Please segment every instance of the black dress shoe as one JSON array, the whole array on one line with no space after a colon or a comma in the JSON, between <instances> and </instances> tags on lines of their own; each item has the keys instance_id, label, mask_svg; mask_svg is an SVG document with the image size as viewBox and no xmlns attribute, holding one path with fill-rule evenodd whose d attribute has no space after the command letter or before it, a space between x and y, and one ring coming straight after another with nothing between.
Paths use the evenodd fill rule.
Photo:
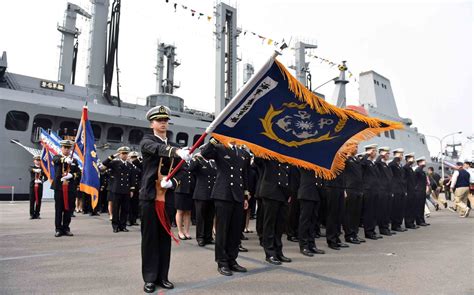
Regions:
<instances>
[{"instance_id":1,"label":"black dress shoe","mask_svg":"<svg viewBox=\"0 0 474 295\"><path fill-rule=\"evenodd\" d=\"M390 231L391 235L395 235L398 234L394 231Z\"/></svg>"},{"instance_id":2,"label":"black dress shoe","mask_svg":"<svg viewBox=\"0 0 474 295\"><path fill-rule=\"evenodd\" d=\"M124 232L129 232L129 230L128 229L124 227L125 228L119 229Z\"/></svg>"},{"instance_id":3,"label":"black dress shoe","mask_svg":"<svg viewBox=\"0 0 474 295\"><path fill-rule=\"evenodd\" d=\"M315 254L325 254L325 251L317 248L318 247L312 247L308 250L311 250L309 251Z\"/></svg>"},{"instance_id":4,"label":"black dress shoe","mask_svg":"<svg viewBox=\"0 0 474 295\"><path fill-rule=\"evenodd\" d=\"M378 239L383 239L383 236L376 234L375 233L375 237Z\"/></svg>"},{"instance_id":5,"label":"black dress shoe","mask_svg":"<svg viewBox=\"0 0 474 295\"><path fill-rule=\"evenodd\" d=\"M36 218L34 216L30 216L29 220L30 219L31 220Z\"/></svg>"},{"instance_id":6,"label":"black dress shoe","mask_svg":"<svg viewBox=\"0 0 474 295\"><path fill-rule=\"evenodd\" d=\"M181 240L187 240L186 236L181 236L178 232L178 238Z\"/></svg>"},{"instance_id":7,"label":"black dress shoe","mask_svg":"<svg viewBox=\"0 0 474 295\"><path fill-rule=\"evenodd\" d=\"M314 255L310 250L305 248L306 249L302 249L301 248L300 253L304 255L304 256L313 257Z\"/></svg>"},{"instance_id":8,"label":"black dress shoe","mask_svg":"<svg viewBox=\"0 0 474 295\"><path fill-rule=\"evenodd\" d=\"M38 219L41 219L41 217L39 215L34 218Z\"/></svg>"},{"instance_id":9,"label":"black dress shoe","mask_svg":"<svg viewBox=\"0 0 474 295\"><path fill-rule=\"evenodd\" d=\"M236 272L247 272L247 269L246 268L239 265L239 264L236 263L234 264L229 267L231 271Z\"/></svg>"},{"instance_id":10,"label":"black dress shoe","mask_svg":"<svg viewBox=\"0 0 474 295\"><path fill-rule=\"evenodd\" d=\"M277 255L276 257L279 261L283 262L288 263L292 261L292 259L287 257L283 255Z\"/></svg>"},{"instance_id":11,"label":"black dress shoe","mask_svg":"<svg viewBox=\"0 0 474 295\"><path fill-rule=\"evenodd\" d=\"M232 276L233 274L231 270L227 267L225 266L221 266L223 267L218 267L217 269L220 274L226 276Z\"/></svg>"},{"instance_id":12,"label":"black dress shoe","mask_svg":"<svg viewBox=\"0 0 474 295\"><path fill-rule=\"evenodd\" d=\"M205 244L207 244L214 245L215 243L215 241L211 239L211 240L205 242Z\"/></svg>"},{"instance_id":13,"label":"black dress shoe","mask_svg":"<svg viewBox=\"0 0 474 295\"><path fill-rule=\"evenodd\" d=\"M299 242L298 238L294 236L288 236L287 239L288 241L295 242Z\"/></svg>"},{"instance_id":14,"label":"black dress shoe","mask_svg":"<svg viewBox=\"0 0 474 295\"><path fill-rule=\"evenodd\" d=\"M414 225L406 225L405 227L408 229L416 229L418 228Z\"/></svg>"},{"instance_id":15,"label":"black dress shoe","mask_svg":"<svg viewBox=\"0 0 474 295\"><path fill-rule=\"evenodd\" d=\"M69 236L73 236L73 233L69 231L65 231L64 234L64 235Z\"/></svg>"},{"instance_id":16,"label":"black dress shoe","mask_svg":"<svg viewBox=\"0 0 474 295\"><path fill-rule=\"evenodd\" d=\"M377 240L378 239L376 235L374 234L370 235L365 235L365 238L373 240Z\"/></svg>"},{"instance_id":17,"label":"black dress shoe","mask_svg":"<svg viewBox=\"0 0 474 295\"><path fill-rule=\"evenodd\" d=\"M393 230L391 231L399 232L403 232L404 230L400 227L396 227L391 229Z\"/></svg>"},{"instance_id":18,"label":"black dress shoe","mask_svg":"<svg viewBox=\"0 0 474 295\"><path fill-rule=\"evenodd\" d=\"M56 231L55 236L55 237L59 237L63 235L62 234L60 231Z\"/></svg>"},{"instance_id":19,"label":"black dress shoe","mask_svg":"<svg viewBox=\"0 0 474 295\"><path fill-rule=\"evenodd\" d=\"M336 244L328 244L328 247L334 250L340 250L340 247Z\"/></svg>"},{"instance_id":20,"label":"black dress shoe","mask_svg":"<svg viewBox=\"0 0 474 295\"><path fill-rule=\"evenodd\" d=\"M148 293L152 293L155 292L156 287L154 283L145 283L144 288L144 292Z\"/></svg>"},{"instance_id":21,"label":"black dress shoe","mask_svg":"<svg viewBox=\"0 0 474 295\"><path fill-rule=\"evenodd\" d=\"M424 222L420 224L418 225L420 226L428 226L431 224Z\"/></svg>"},{"instance_id":22,"label":"black dress shoe","mask_svg":"<svg viewBox=\"0 0 474 295\"><path fill-rule=\"evenodd\" d=\"M382 230L380 230L380 234L382 235L391 236L392 235L390 231L386 229Z\"/></svg>"},{"instance_id":23,"label":"black dress shoe","mask_svg":"<svg viewBox=\"0 0 474 295\"><path fill-rule=\"evenodd\" d=\"M140 225L139 224L135 222L131 225L136 226Z\"/></svg>"},{"instance_id":24,"label":"black dress shoe","mask_svg":"<svg viewBox=\"0 0 474 295\"><path fill-rule=\"evenodd\" d=\"M360 241L355 238L351 237L344 240L346 241L346 242L354 244L360 244Z\"/></svg>"},{"instance_id":25,"label":"black dress shoe","mask_svg":"<svg viewBox=\"0 0 474 295\"><path fill-rule=\"evenodd\" d=\"M281 261L274 256L269 256L271 257L266 257L266 261L271 264L276 265L281 265L282 263Z\"/></svg>"},{"instance_id":26,"label":"black dress shoe","mask_svg":"<svg viewBox=\"0 0 474 295\"><path fill-rule=\"evenodd\" d=\"M203 241L201 240L199 241L198 242L198 246L203 247L207 244Z\"/></svg>"},{"instance_id":27,"label":"black dress shoe","mask_svg":"<svg viewBox=\"0 0 474 295\"><path fill-rule=\"evenodd\" d=\"M239 252L248 252L248 249L244 247L241 245L239 245L239 249L238 247Z\"/></svg>"},{"instance_id":28,"label":"black dress shoe","mask_svg":"<svg viewBox=\"0 0 474 295\"><path fill-rule=\"evenodd\" d=\"M356 241L357 239L360 243L364 243L367 241L365 239L358 237L356 237Z\"/></svg>"},{"instance_id":29,"label":"black dress shoe","mask_svg":"<svg viewBox=\"0 0 474 295\"><path fill-rule=\"evenodd\" d=\"M168 289L173 289L174 287L173 283L172 283L167 280L161 280L157 285L163 288Z\"/></svg>"},{"instance_id":30,"label":"black dress shoe","mask_svg":"<svg viewBox=\"0 0 474 295\"><path fill-rule=\"evenodd\" d=\"M340 241L337 245L341 248L349 248L349 245L341 242Z\"/></svg>"},{"instance_id":31,"label":"black dress shoe","mask_svg":"<svg viewBox=\"0 0 474 295\"><path fill-rule=\"evenodd\" d=\"M114 228L113 231L114 233L118 233L119 232L118 228Z\"/></svg>"},{"instance_id":32,"label":"black dress shoe","mask_svg":"<svg viewBox=\"0 0 474 295\"><path fill-rule=\"evenodd\" d=\"M248 236L247 238L246 236L242 234L241 236L241 240L248 240Z\"/></svg>"}]
</instances>

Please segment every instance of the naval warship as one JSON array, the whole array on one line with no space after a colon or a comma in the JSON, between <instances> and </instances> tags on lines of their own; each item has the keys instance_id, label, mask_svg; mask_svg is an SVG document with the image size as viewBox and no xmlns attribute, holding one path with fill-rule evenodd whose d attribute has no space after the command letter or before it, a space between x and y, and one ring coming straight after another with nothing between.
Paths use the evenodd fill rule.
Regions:
<instances>
[{"instance_id":1,"label":"naval warship","mask_svg":"<svg viewBox=\"0 0 474 295\"><path fill-rule=\"evenodd\" d=\"M57 27L61 34L60 61L57 82L8 71L7 53L3 52L0 62L0 146L2 158L0 165L0 200L9 200L13 196L9 188L14 187L14 200L28 199L29 179L28 167L33 159L12 141L40 150L40 129L57 132L62 138L75 138L83 107L87 102L99 159L104 159L111 154L120 146L126 145L137 151L143 135L150 131L149 124L145 119L145 113L151 106L166 105L172 110L168 139L185 147L195 143L214 118L214 114L186 108L184 99L174 93L179 86L174 84L174 69L180 65L176 58L176 46L159 42L157 51L156 93L148 95L145 105L126 103L120 97L110 95L114 70L115 54L118 44L120 1L93 0L90 13L75 4L67 3L63 25ZM360 106L347 106L371 116L402 122L406 129L386 132L374 138L369 142L396 148L400 147L419 156L430 158L424 135L411 126L413 121L399 116L389 79L373 71L361 72L359 80ZM216 57L215 114L219 113L235 94L237 90L237 39L240 31L237 26L237 9L219 2L216 6ZM78 16L92 19L91 23L86 85L82 86L74 84L77 53L75 42L80 30L75 27ZM295 73L300 82L306 84L308 73L304 50L318 46L297 42L295 48ZM339 77L335 81L334 101L341 107L346 107L345 86L348 82L345 78L347 69L344 63L339 68ZM253 75L254 71L252 64L244 64L243 83Z\"/></svg>"}]
</instances>

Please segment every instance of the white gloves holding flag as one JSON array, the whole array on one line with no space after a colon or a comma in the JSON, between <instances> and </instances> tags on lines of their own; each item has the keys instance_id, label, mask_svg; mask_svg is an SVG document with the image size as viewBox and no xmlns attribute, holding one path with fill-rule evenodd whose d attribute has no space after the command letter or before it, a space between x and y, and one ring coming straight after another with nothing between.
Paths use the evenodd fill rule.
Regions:
<instances>
[{"instance_id":1,"label":"white gloves holding flag","mask_svg":"<svg viewBox=\"0 0 474 295\"><path fill-rule=\"evenodd\" d=\"M73 160L71 157L66 157L66 159L64 161L65 163L70 164L74 161Z\"/></svg>"},{"instance_id":2,"label":"white gloves holding flag","mask_svg":"<svg viewBox=\"0 0 474 295\"><path fill-rule=\"evenodd\" d=\"M176 153L179 157L187 162L188 162L192 159L192 155L189 152L189 147L184 147L186 148L178 149L176 152Z\"/></svg>"},{"instance_id":3,"label":"white gloves holding flag","mask_svg":"<svg viewBox=\"0 0 474 295\"><path fill-rule=\"evenodd\" d=\"M41 180L37 179L33 182L36 183L40 184L43 182Z\"/></svg>"},{"instance_id":4,"label":"white gloves holding flag","mask_svg":"<svg viewBox=\"0 0 474 295\"><path fill-rule=\"evenodd\" d=\"M68 174L64 176L61 178L61 182L63 182L72 178L74 176L70 173L68 173Z\"/></svg>"},{"instance_id":5,"label":"white gloves holding flag","mask_svg":"<svg viewBox=\"0 0 474 295\"><path fill-rule=\"evenodd\" d=\"M35 168L34 167L33 172L37 173L41 173L41 169L39 168Z\"/></svg>"},{"instance_id":6,"label":"white gloves holding flag","mask_svg":"<svg viewBox=\"0 0 474 295\"><path fill-rule=\"evenodd\" d=\"M163 178L160 183L161 187L166 189L171 188L173 184L172 183L169 179L168 181L164 178Z\"/></svg>"}]
</instances>

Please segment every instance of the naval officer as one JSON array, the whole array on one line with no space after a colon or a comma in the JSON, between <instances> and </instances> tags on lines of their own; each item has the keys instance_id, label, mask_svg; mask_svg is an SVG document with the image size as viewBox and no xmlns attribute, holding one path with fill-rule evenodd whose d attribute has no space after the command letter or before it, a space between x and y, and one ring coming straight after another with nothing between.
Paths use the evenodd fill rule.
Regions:
<instances>
[{"instance_id":1,"label":"naval officer","mask_svg":"<svg viewBox=\"0 0 474 295\"><path fill-rule=\"evenodd\" d=\"M140 145L141 152L143 157L142 168L142 183L139 196L140 200L141 218L141 230L142 238L141 245L142 267L142 275L145 283L144 287L144 291L148 293L152 293L156 290L156 285L166 289L171 289L175 287L168 279L168 275L170 263L171 247L170 225L169 218L174 216L166 216L167 222L162 223L157 215L155 207L155 200L159 198L158 191L166 188L165 197L165 207L169 206L174 195L171 188L177 186L177 180L173 178L167 181L165 178L170 172L173 166L176 165L180 158L189 161L191 157L186 149L180 149L177 144L168 141L167 134L170 117L170 111L168 107L164 106L156 106L147 112L146 117L150 122L150 127L154 133L144 135Z\"/></svg>"}]
</instances>

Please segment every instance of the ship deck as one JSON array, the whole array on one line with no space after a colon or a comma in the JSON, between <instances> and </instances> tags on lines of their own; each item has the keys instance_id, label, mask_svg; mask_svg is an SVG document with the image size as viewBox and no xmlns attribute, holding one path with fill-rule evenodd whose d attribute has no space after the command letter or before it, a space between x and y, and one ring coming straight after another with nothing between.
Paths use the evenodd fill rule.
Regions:
<instances>
[{"instance_id":1,"label":"ship deck","mask_svg":"<svg viewBox=\"0 0 474 295\"><path fill-rule=\"evenodd\" d=\"M385 294L474 294L474 284L472 278L474 271L474 217L463 219L445 209L431 214L429 227L413 230L377 241L371 241L339 251L328 249L323 238L317 240L317 245L327 253L312 258L301 256L297 244L284 240L284 253L294 261L279 267L267 264L255 233L247 234L249 240L243 242L250 252L240 254L238 262L249 269L248 273L225 277L218 274L214 260L213 246L198 247L194 239L182 242L180 246L173 245L169 279L175 284L175 289L164 293L169 294L364 294L372 293ZM94 217L80 214L72 220L71 227L74 237L54 238L54 202L47 201L43 204L41 220L28 220L28 202L0 202L0 294L141 294L143 285L141 275L139 227L131 227L129 233L113 233L106 214Z\"/></svg>"}]
</instances>

